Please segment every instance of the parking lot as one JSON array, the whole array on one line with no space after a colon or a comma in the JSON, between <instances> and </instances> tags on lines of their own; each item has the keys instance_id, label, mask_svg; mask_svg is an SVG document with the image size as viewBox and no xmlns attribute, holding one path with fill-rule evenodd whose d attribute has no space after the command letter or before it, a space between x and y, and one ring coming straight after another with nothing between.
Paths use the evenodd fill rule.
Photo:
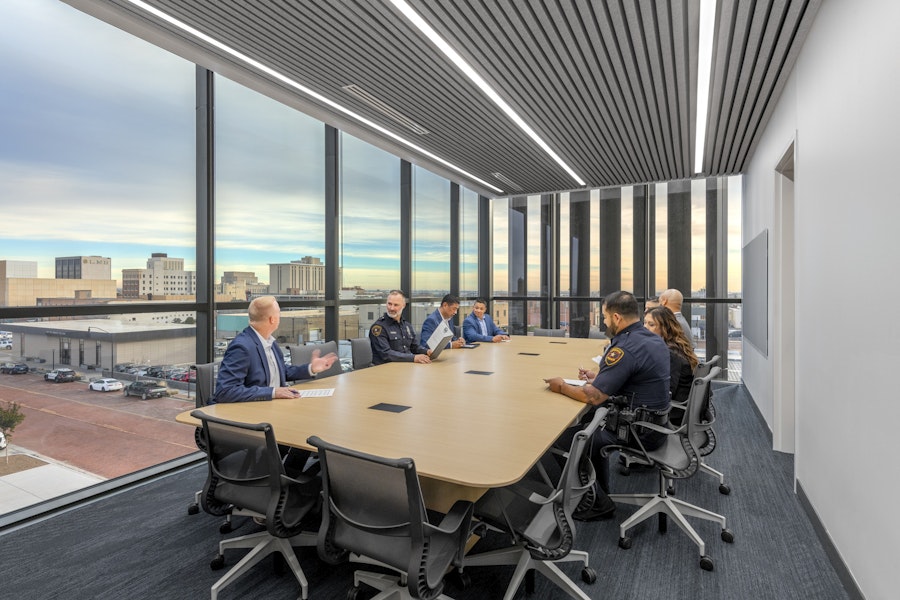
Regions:
<instances>
[{"instance_id":1,"label":"parking lot","mask_svg":"<svg viewBox=\"0 0 900 600\"><path fill-rule=\"evenodd\" d=\"M88 390L88 380L63 383L44 381L42 373L30 372L26 374L0 374L0 401L18 403L26 418L14 431L11 444L26 451L104 478L110 479L196 451L193 428L175 423L176 414L195 406L186 388L176 396L144 400L137 397L125 397L121 391L103 392Z\"/></svg>"}]
</instances>

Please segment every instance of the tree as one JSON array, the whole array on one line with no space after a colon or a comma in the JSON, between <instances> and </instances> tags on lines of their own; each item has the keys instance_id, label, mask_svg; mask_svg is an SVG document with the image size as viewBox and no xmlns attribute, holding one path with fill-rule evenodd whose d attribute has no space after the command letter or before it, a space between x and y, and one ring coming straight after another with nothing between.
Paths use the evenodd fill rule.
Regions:
<instances>
[{"instance_id":1,"label":"tree","mask_svg":"<svg viewBox=\"0 0 900 600\"><path fill-rule=\"evenodd\" d=\"M193 324L196 322L195 321L194 317L190 316L189 316L185 318L183 322L185 324Z\"/></svg>"},{"instance_id":2,"label":"tree","mask_svg":"<svg viewBox=\"0 0 900 600\"><path fill-rule=\"evenodd\" d=\"M6 402L4 406L0 406L0 428L7 439L8 444L14 430L25 418L25 415L20 410L19 404L14 402ZM6 452L6 461L9 462L9 446L7 443Z\"/></svg>"}]
</instances>

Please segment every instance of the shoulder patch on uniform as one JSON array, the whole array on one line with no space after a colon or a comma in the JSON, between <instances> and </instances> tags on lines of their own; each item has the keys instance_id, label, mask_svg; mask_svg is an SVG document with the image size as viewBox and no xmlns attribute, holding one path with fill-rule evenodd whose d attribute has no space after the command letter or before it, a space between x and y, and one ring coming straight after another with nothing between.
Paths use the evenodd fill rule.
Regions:
<instances>
[{"instance_id":1,"label":"shoulder patch on uniform","mask_svg":"<svg viewBox=\"0 0 900 600\"><path fill-rule=\"evenodd\" d=\"M625 354L623 350L619 347L616 347L609 350L606 355L605 360L605 365L611 366L615 364L621 360Z\"/></svg>"},{"instance_id":2,"label":"shoulder patch on uniform","mask_svg":"<svg viewBox=\"0 0 900 600\"><path fill-rule=\"evenodd\" d=\"M372 334L377 337L381 335L383 329L381 325L376 324L372 326L371 331Z\"/></svg>"}]
</instances>

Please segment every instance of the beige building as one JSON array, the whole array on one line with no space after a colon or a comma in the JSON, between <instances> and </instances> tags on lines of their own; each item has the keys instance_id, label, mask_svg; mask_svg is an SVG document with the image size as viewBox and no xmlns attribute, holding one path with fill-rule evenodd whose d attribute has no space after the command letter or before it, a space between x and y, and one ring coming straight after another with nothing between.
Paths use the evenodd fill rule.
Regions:
<instances>
[{"instance_id":1,"label":"beige building","mask_svg":"<svg viewBox=\"0 0 900 600\"><path fill-rule=\"evenodd\" d=\"M116 281L109 279L58 279L36 278L37 263L32 261L0 261L0 306L40 306L109 301L115 300L117 296Z\"/></svg>"},{"instance_id":2,"label":"beige building","mask_svg":"<svg viewBox=\"0 0 900 600\"><path fill-rule=\"evenodd\" d=\"M153 253L148 260L146 269L122 269L122 294L124 298L144 298L152 300L158 297L186 297L192 299L196 292L196 275L194 271L185 271L183 258L168 257L167 253Z\"/></svg>"},{"instance_id":3,"label":"beige building","mask_svg":"<svg viewBox=\"0 0 900 600\"><path fill-rule=\"evenodd\" d=\"M270 276L268 293L274 295L323 295L325 288L325 264L318 258L307 256L300 260L287 263L279 263L269 264Z\"/></svg>"}]
</instances>

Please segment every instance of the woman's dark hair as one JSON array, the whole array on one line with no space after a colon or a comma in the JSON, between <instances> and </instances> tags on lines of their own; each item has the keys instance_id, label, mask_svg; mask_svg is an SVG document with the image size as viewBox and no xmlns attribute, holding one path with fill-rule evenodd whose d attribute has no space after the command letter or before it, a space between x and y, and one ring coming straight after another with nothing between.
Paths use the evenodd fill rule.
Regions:
<instances>
[{"instance_id":1,"label":"woman's dark hair","mask_svg":"<svg viewBox=\"0 0 900 600\"><path fill-rule=\"evenodd\" d=\"M660 334L663 339L668 346L682 354L688 359L692 369L696 368L699 361L684 331L671 310L661 306L651 309L648 313L659 326Z\"/></svg>"}]
</instances>

